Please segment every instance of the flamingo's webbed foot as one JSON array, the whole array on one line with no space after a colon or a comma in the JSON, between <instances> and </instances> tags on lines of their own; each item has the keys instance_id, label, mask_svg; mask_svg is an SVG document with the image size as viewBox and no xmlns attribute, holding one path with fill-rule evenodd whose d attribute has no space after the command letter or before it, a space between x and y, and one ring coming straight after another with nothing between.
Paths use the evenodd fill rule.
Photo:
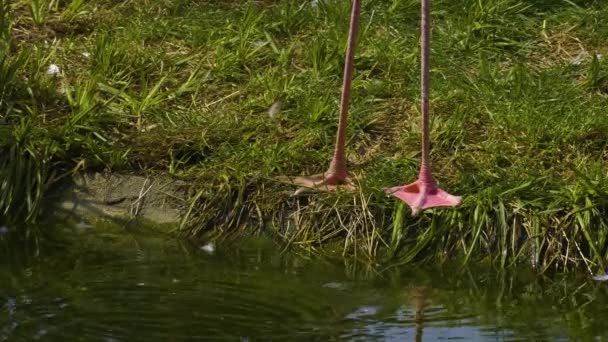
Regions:
<instances>
[{"instance_id":1,"label":"flamingo's webbed foot","mask_svg":"<svg viewBox=\"0 0 608 342\"><path fill-rule=\"evenodd\" d=\"M408 204L412 210L412 215L416 215L425 209L436 207L454 207L460 205L463 197L452 195L436 186L431 186L427 185L420 180L415 182L407 185L388 188L383 189L386 193L400 199Z\"/></svg>"},{"instance_id":2,"label":"flamingo's webbed foot","mask_svg":"<svg viewBox=\"0 0 608 342\"><path fill-rule=\"evenodd\" d=\"M313 191L329 192L336 191L339 189L347 190L351 191L355 189L352 179L348 176L341 176L334 174L324 173L326 174L319 174L311 176L306 176L286 177L288 176L279 177L280 181L288 184L295 185L299 187L292 196L296 196L306 192Z\"/></svg>"}]
</instances>

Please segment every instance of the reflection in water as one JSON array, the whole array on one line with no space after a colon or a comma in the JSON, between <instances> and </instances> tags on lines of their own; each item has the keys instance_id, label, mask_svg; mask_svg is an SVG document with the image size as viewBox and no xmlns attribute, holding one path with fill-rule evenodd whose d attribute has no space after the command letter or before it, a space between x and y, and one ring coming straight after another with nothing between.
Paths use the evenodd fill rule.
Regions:
<instances>
[{"instance_id":1,"label":"reflection in water","mask_svg":"<svg viewBox=\"0 0 608 342\"><path fill-rule=\"evenodd\" d=\"M412 296L414 301L415 313L416 334L415 339L417 342L422 341L423 329L424 318L425 298L425 287L416 287L412 292Z\"/></svg>"},{"instance_id":2,"label":"reflection in water","mask_svg":"<svg viewBox=\"0 0 608 342\"><path fill-rule=\"evenodd\" d=\"M210 338L236 340L362 340L429 341L451 339L488 341L501 340L587 340L608 337L604 322L608 315L608 295L604 284L579 282L575 285L569 280L554 279L550 282L527 274L506 275L489 272L448 272L436 269L397 269L381 274L354 272L338 263L325 260L311 260L287 254L280 254L271 242L252 240L242 248L224 244L215 245L213 253L180 241L113 230L107 227L89 227L83 230L76 224L69 236L74 236L74 241L46 248L38 255L0 239L0 246L4 246L0 271L0 341L63 340L91 340L114 341L147 340L178 341Z\"/></svg>"}]
</instances>

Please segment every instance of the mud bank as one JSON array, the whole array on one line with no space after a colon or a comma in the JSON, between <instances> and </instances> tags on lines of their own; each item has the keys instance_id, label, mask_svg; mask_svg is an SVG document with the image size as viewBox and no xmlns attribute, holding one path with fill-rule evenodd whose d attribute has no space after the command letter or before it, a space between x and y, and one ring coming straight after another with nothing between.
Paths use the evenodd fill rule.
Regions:
<instances>
[{"instance_id":1,"label":"mud bank","mask_svg":"<svg viewBox=\"0 0 608 342\"><path fill-rule=\"evenodd\" d=\"M91 173L75 176L57 187L51 196L57 203L58 209L78 217L88 217L117 219L141 219L160 224L176 224L180 222L182 210L186 202L186 183L166 176L158 176L150 177L135 175Z\"/></svg>"}]
</instances>

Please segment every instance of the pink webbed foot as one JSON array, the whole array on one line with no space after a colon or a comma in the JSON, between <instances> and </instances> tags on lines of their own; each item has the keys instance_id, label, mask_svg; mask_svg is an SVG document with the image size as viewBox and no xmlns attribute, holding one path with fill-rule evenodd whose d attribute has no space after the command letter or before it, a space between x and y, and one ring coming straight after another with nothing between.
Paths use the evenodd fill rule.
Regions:
<instances>
[{"instance_id":1,"label":"pink webbed foot","mask_svg":"<svg viewBox=\"0 0 608 342\"><path fill-rule=\"evenodd\" d=\"M437 207L454 207L460 205L462 201L462 197L452 195L437 187L429 187L419 180L415 182L404 186L399 186L383 189L386 193L400 199L408 204L411 208L414 216L421 212L422 210Z\"/></svg>"},{"instance_id":2,"label":"pink webbed foot","mask_svg":"<svg viewBox=\"0 0 608 342\"><path fill-rule=\"evenodd\" d=\"M296 196L308 191L317 191L326 192L337 191L338 189L351 191L355 189L352 179L348 176L342 176L323 174L318 174L311 176L302 176L290 177L284 176L277 178L282 182L289 184L298 186L299 188L295 191L293 195Z\"/></svg>"}]
</instances>

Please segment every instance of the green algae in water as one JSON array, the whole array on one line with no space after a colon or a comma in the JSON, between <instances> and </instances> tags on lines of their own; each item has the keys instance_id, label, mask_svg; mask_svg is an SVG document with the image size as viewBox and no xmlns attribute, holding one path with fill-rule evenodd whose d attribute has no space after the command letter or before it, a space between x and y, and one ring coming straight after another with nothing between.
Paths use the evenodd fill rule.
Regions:
<instances>
[{"instance_id":1,"label":"green algae in water","mask_svg":"<svg viewBox=\"0 0 608 342\"><path fill-rule=\"evenodd\" d=\"M166 237L143 228L133 229L81 224L69 228L70 236L61 243L41 246L37 255L16 244L10 245L7 236L0 237L4 247L0 267L0 341L58 340L117 341L153 340L170 341L213 339L240 340L423 340L456 339L485 341L506 340L608 340L608 292L604 283L594 283L584 278L542 278L526 272L512 274L483 270L416 269L412 268L395 269L379 274L362 265L322 258L308 258L282 252L271 241L251 239L237 247L234 243L217 244L213 249Z\"/></svg>"}]
</instances>

